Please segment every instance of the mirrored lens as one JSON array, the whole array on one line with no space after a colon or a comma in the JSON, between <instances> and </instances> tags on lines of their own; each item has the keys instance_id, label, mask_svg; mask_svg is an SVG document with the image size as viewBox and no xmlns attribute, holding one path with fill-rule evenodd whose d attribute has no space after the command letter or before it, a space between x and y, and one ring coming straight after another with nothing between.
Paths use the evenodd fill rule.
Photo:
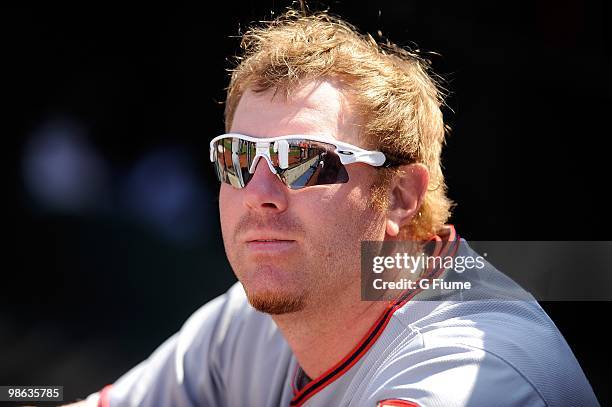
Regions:
<instances>
[{"instance_id":1,"label":"mirrored lens","mask_svg":"<svg viewBox=\"0 0 612 407\"><path fill-rule=\"evenodd\" d=\"M225 138L218 141L215 146L217 158L215 164L219 181L227 183L237 188L243 188L253 175L247 170L255 155L255 144L238 138Z\"/></svg>"},{"instance_id":2,"label":"mirrored lens","mask_svg":"<svg viewBox=\"0 0 612 407\"><path fill-rule=\"evenodd\" d=\"M298 189L309 186L342 183L348 182L348 174L345 167L341 164L339 156L335 152L335 146L330 144L305 140L289 140L289 147L288 168L279 171L279 175L283 182L292 189Z\"/></svg>"},{"instance_id":3,"label":"mirrored lens","mask_svg":"<svg viewBox=\"0 0 612 407\"><path fill-rule=\"evenodd\" d=\"M309 186L340 183L348 182L348 174L338 155L335 154L335 145L303 139L288 140L284 148L271 142L269 153L272 164L275 168L280 179L291 189L298 189ZM252 177L249 169L256 155L256 143L236 138L225 138L218 141L214 146L217 155L215 165L219 180L238 188L244 187ZM287 160L283 160L284 149L288 149Z\"/></svg>"}]
</instances>

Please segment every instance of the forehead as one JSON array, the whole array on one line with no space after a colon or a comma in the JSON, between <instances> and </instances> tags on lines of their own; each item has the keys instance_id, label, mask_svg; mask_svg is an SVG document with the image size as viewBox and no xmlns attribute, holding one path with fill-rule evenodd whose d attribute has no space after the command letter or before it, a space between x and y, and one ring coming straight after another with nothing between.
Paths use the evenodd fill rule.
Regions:
<instances>
[{"instance_id":1,"label":"forehead","mask_svg":"<svg viewBox=\"0 0 612 407\"><path fill-rule=\"evenodd\" d=\"M358 126L351 113L349 104L346 98L332 81L322 81L308 83L294 91L288 99L279 91L275 96L273 88L259 93L248 90L243 94L235 111L230 131L257 137L272 137L293 134L324 134L346 142L356 143L358 133Z\"/></svg>"}]
</instances>

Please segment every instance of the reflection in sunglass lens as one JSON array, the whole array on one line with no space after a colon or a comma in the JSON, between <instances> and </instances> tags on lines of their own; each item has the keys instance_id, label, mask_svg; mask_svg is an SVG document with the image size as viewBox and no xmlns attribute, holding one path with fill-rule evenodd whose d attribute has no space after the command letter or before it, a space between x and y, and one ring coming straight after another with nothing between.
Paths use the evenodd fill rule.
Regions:
<instances>
[{"instance_id":1,"label":"reflection in sunglass lens","mask_svg":"<svg viewBox=\"0 0 612 407\"><path fill-rule=\"evenodd\" d=\"M298 189L309 186L340 183L348 183L348 174L338 155L334 152L335 146L330 144L300 139L288 140L288 154L287 161L283 164L279 158L280 149L271 147L269 151L272 163L276 170L280 179L291 189ZM215 166L219 180L238 188L243 188L252 176L249 169L256 155L256 143L236 138L225 138L215 143L216 155Z\"/></svg>"},{"instance_id":2,"label":"reflection in sunglass lens","mask_svg":"<svg viewBox=\"0 0 612 407\"><path fill-rule=\"evenodd\" d=\"M341 163L338 155L334 152L335 146L329 144L304 140L292 140L289 152L289 168L283 171L279 174L282 180L292 189L297 189L309 186L340 183L344 183L348 181L348 174L345 168Z\"/></svg>"},{"instance_id":3,"label":"reflection in sunglass lens","mask_svg":"<svg viewBox=\"0 0 612 407\"><path fill-rule=\"evenodd\" d=\"M236 138L225 138L218 141L215 146L217 157L215 162L215 166L217 171L217 175L220 181L227 183L237 188L243 188L253 175L248 172L248 166L255 154L255 144Z\"/></svg>"}]
</instances>

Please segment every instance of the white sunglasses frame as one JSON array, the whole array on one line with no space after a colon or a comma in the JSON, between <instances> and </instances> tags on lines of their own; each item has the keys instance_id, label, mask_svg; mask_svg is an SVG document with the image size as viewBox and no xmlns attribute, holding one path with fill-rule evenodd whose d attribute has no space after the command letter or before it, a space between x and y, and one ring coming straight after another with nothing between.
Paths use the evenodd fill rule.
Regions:
<instances>
[{"instance_id":1,"label":"white sunglasses frame","mask_svg":"<svg viewBox=\"0 0 612 407\"><path fill-rule=\"evenodd\" d=\"M226 133L212 139L210 143L210 161L214 163L216 161L216 157L214 144L218 141L225 138L237 138L242 140L256 143L256 154L249 169L249 173L254 174L259 158L263 157L267 163L270 170L273 174L278 174L271 160L269 151L271 143L276 143L273 147L276 152L279 148L278 141L299 139L320 142L336 146L335 152L343 165L361 162L372 166L379 167L384 165L386 160L384 153L377 151L366 150L348 143L342 142L326 135L304 135L298 134L281 136L269 138L263 138L253 137L237 133Z\"/></svg>"}]
</instances>

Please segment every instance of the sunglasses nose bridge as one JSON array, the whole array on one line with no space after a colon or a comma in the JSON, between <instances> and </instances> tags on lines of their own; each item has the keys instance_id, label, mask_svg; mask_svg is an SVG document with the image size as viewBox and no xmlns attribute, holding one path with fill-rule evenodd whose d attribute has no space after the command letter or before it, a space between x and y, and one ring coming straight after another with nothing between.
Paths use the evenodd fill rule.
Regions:
<instances>
[{"instance_id":1,"label":"sunglasses nose bridge","mask_svg":"<svg viewBox=\"0 0 612 407\"><path fill-rule=\"evenodd\" d=\"M258 145L256 150L256 154L251 164L249 169L249 173L254 174L258 163L260 158L264 158L267 163L269 168L272 173L276 175L277 173L276 169L275 169L273 163L272 165L271 158L269 152L269 146L261 147Z\"/></svg>"}]
</instances>

